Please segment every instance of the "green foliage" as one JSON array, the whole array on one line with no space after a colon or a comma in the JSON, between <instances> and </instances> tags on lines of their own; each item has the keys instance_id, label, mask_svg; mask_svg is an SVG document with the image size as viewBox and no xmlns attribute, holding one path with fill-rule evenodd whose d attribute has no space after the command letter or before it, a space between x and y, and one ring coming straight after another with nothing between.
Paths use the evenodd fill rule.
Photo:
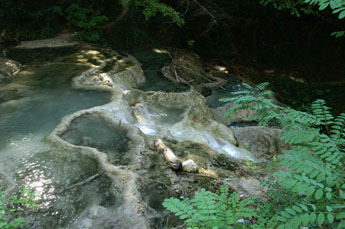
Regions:
<instances>
[{"instance_id":1,"label":"green foliage","mask_svg":"<svg viewBox=\"0 0 345 229\"><path fill-rule=\"evenodd\" d=\"M241 219L250 219L257 216L256 210L247 206L255 203L255 199L251 197L241 200L239 194L235 192L229 195L228 186L222 186L219 195L202 189L200 192L196 193L195 198L191 200L187 199L181 200L174 198L166 199L163 204L168 210L174 213L186 222L188 228L233 228L234 223L238 226L244 224L237 221Z\"/></svg>"},{"instance_id":2,"label":"green foliage","mask_svg":"<svg viewBox=\"0 0 345 229\"><path fill-rule=\"evenodd\" d=\"M342 19L345 18L345 1L343 0L305 0L305 2L310 4L313 5L318 5L319 7L319 11L324 10L329 7L332 11L333 14L338 14L338 19ZM336 31L338 32L334 32L330 35L337 37L335 38L343 37L345 33L344 31Z\"/></svg>"},{"instance_id":3,"label":"green foliage","mask_svg":"<svg viewBox=\"0 0 345 229\"><path fill-rule=\"evenodd\" d=\"M90 42L100 42L101 38L101 35L100 30L96 29L96 27L108 21L108 18L105 16L100 14L100 11L92 9L82 7L77 4L73 3L66 10L66 17L68 21L71 25L75 26L84 30L85 31L79 34L78 34L76 38L80 40L84 40Z\"/></svg>"},{"instance_id":4,"label":"green foliage","mask_svg":"<svg viewBox=\"0 0 345 229\"><path fill-rule=\"evenodd\" d=\"M265 195L267 201L263 201L259 199L257 200L259 216L257 220L257 225L253 228L273 228L277 226L279 217L274 217L276 212L281 212L288 206L294 205L297 202L303 201L303 198L299 197L298 195L294 193L290 190L282 187L275 177L272 176L267 180L264 181L262 185L267 188Z\"/></svg>"},{"instance_id":5,"label":"green foliage","mask_svg":"<svg viewBox=\"0 0 345 229\"><path fill-rule=\"evenodd\" d=\"M188 47L191 48L194 46L195 42L195 40L188 40L187 43Z\"/></svg>"},{"instance_id":6,"label":"green foliage","mask_svg":"<svg viewBox=\"0 0 345 229\"><path fill-rule=\"evenodd\" d=\"M229 116L234 114L238 109L251 109L257 111L257 112L254 116L249 118L251 120L258 120L260 125L267 125L270 121L280 119L279 112L276 112L282 109L281 107L274 104L273 101L273 92L268 90L264 90L268 85L268 83L262 83L255 87L253 87L247 84L243 84L247 89L247 90L240 91L232 93L237 97L219 99L219 101L224 102L230 102L235 103L231 110L230 110L224 115Z\"/></svg>"},{"instance_id":7,"label":"green foliage","mask_svg":"<svg viewBox=\"0 0 345 229\"><path fill-rule=\"evenodd\" d=\"M344 227L345 212L341 212L345 207L344 201L345 197L344 163L345 161L345 113L341 113L338 117L334 118L324 100L318 99L311 105L312 114L294 110L290 108L283 108L273 104L273 100L265 98L265 94L271 96L272 92L257 92L261 89L265 89L268 84L262 84L255 88L248 87L251 91L237 92L238 97L229 99L223 99L224 102L235 102L236 104L231 113L239 109L245 109L250 108L256 110L259 114L254 117L265 120L260 124L266 124L273 119L280 122L285 132L282 139L291 146L290 150L285 151L285 154L280 156L282 160L281 165L287 169L274 173L282 187L294 193L299 196L295 203L286 206L274 216L279 225L279 228L298 228L299 226L320 225L336 225L340 228ZM267 117L261 116L267 113Z\"/></svg>"},{"instance_id":8,"label":"green foliage","mask_svg":"<svg viewBox=\"0 0 345 229\"><path fill-rule=\"evenodd\" d=\"M261 5L271 5L275 8L279 10L287 9L294 15L298 16L298 18L302 14L309 14L320 15L319 12L324 10L330 8L333 14L338 14L338 19L342 19L345 18L345 0L289 0L275 1L273 0L260 0ZM330 35L337 37L341 37L344 36L344 31L339 31L338 32L334 32ZM315 8L314 5L318 5L318 9Z\"/></svg>"},{"instance_id":9,"label":"green foliage","mask_svg":"<svg viewBox=\"0 0 345 229\"><path fill-rule=\"evenodd\" d=\"M319 6L319 10L323 10L329 7L330 8L331 8L333 14L338 14L338 18L342 20L345 16L345 1L343 0L305 0L305 2L311 4L311 5L315 4Z\"/></svg>"},{"instance_id":10,"label":"green foliage","mask_svg":"<svg viewBox=\"0 0 345 229\"><path fill-rule=\"evenodd\" d=\"M182 26L185 22L180 16L178 12L173 8L163 3L158 0L137 0L136 3L139 6L143 6L144 8L143 13L145 17L147 20L152 17L155 16L158 12L162 14L163 16L167 16L171 18L178 26Z\"/></svg>"},{"instance_id":11,"label":"green foliage","mask_svg":"<svg viewBox=\"0 0 345 229\"><path fill-rule=\"evenodd\" d=\"M339 31L331 33L331 36L335 36L337 38L343 37L345 35L345 31Z\"/></svg>"},{"instance_id":12,"label":"green foliage","mask_svg":"<svg viewBox=\"0 0 345 229\"><path fill-rule=\"evenodd\" d=\"M309 5L305 3L307 2L304 0L283 0L279 1L267 0L260 0L260 3L265 6L270 4L271 5L275 8L279 10L283 10L286 9L290 11L291 13L292 14L298 16L298 17L302 15L300 14L314 14L318 13Z\"/></svg>"},{"instance_id":13,"label":"green foliage","mask_svg":"<svg viewBox=\"0 0 345 229\"><path fill-rule=\"evenodd\" d=\"M5 193L1 189L0 185L0 228L9 229L19 228L27 226L27 223L23 217L18 216L17 217L18 213L22 213L28 209L34 209L39 206L34 201L35 195L30 189L24 188L21 193L21 197L15 196L11 196L8 198L5 197Z\"/></svg>"},{"instance_id":14,"label":"green foliage","mask_svg":"<svg viewBox=\"0 0 345 229\"><path fill-rule=\"evenodd\" d=\"M318 11L321 11L326 9L329 8L331 9L333 14L338 14L338 19L343 19L345 16L345 1L343 0L288 0L276 1L270 0L260 0L260 4L266 5L270 4L275 8L279 10L286 9L290 10L292 14L294 14L301 17L301 13L308 14L317 14ZM319 9L315 9L311 6L316 5L317 5Z\"/></svg>"},{"instance_id":15,"label":"green foliage","mask_svg":"<svg viewBox=\"0 0 345 229\"><path fill-rule=\"evenodd\" d=\"M66 13L66 17L69 23L70 23L75 26L80 28L89 30L94 28L98 25L105 23L108 19L106 16L102 15L99 14L101 13L97 10L90 9L81 7L77 4L73 3L67 8Z\"/></svg>"},{"instance_id":16,"label":"green foliage","mask_svg":"<svg viewBox=\"0 0 345 229\"><path fill-rule=\"evenodd\" d=\"M58 23L62 16L62 11L61 7L57 6L49 6L46 2L42 3L21 1L19 0L2 0L0 3L0 41L16 41L25 39L29 39L46 38L44 37L55 35L62 27L60 23Z\"/></svg>"}]
</instances>

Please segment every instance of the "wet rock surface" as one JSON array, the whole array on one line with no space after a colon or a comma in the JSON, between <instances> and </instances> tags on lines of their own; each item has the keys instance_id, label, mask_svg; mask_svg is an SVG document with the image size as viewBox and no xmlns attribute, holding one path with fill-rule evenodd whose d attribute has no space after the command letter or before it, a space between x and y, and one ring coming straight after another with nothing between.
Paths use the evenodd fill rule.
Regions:
<instances>
[{"instance_id":1,"label":"wet rock surface","mask_svg":"<svg viewBox=\"0 0 345 229\"><path fill-rule=\"evenodd\" d=\"M43 76L48 75L46 67L61 68L61 62L73 64L72 74L57 80L61 80L63 85L72 78L72 87L76 89L89 89L97 91L105 91L111 94L111 100L107 104L77 111L64 117L58 125L45 140L52 149L43 159L37 154L34 161L22 162L28 166L19 171L18 180L22 180L24 184L36 184L35 190L41 190L43 195L52 201L42 200L42 204L36 213L31 213L36 228L50 224L55 228L63 227L76 228L145 228L174 227L181 224L180 220L169 215L162 205L163 200L171 197L192 198L202 187L215 192L225 182L230 184L231 190L247 195L262 196L263 190L257 180L268 175L256 155L244 149L245 143L255 141L254 136L242 135L243 129L237 130L236 134L224 124L215 120L214 114L207 104L205 98L196 89L180 92L144 91L136 89L144 84L146 80L140 64L133 56L120 54L110 50L101 50L91 47L83 47L75 53L61 54L39 66L25 66L28 73L31 67L43 68L42 75L38 74L28 84L18 80L17 84L27 88L39 85L49 87L51 80L45 81ZM160 138L184 164L183 169L172 170L163 152L156 149L153 143ZM267 147L258 153L260 158L268 159L264 154L271 154L271 147ZM25 48L39 47L34 42ZM48 180L42 186L38 184L44 180ZM193 61L185 64L190 68ZM44 162L43 168L40 162Z\"/></svg>"},{"instance_id":2,"label":"wet rock surface","mask_svg":"<svg viewBox=\"0 0 345 229\"><path fill-rule=\"evenodd\" d=\"M20 71L20 63L10 59L3 57L0 56L0 83L7 81L10 81L12 77Z\"/></svg>"},{"instance_id":3,"label":"wet rock surface","mask_svg":"<svg viewBox=\"0 0 345 229\"><path fill-rule=\"evenodd\" d=\"M250 121L250 119L248 119L256 114L257 113L253 110L249 109L237 110L234 114L230 116L226 116L226 113L230 110L231 110L234 105L235 104L229 103L219 107L213 108L211 108L211 110L215 118L215 120L227 126L232 125L232 124L244 121Z\"/></svg>"},{"instance_id":4,"label":"wet rock surface","mask_svg":"<svg viewBox=\"0 0 345 229\"><path fill-rule=\"evenodd\" d=\"M232 130L237 140L239 147L244 148L256 154L260 158L264 160L270 160L280 154L282 154L283 150L288 150L288 145L279 138L283 135L282 130L278 129L259 126L255 127L247 127L233 128Z\"/></svg>"},{"instance_id":5,"label":"wet rock surface","mask_svg":"<svg viewBox=\"0 0 345 229\"><path fill-rule=\"evenodd\" d=\"M18 48L32 49L39 48L49 48L66 47L71 46L78 45L78 42L72 41L73 35L74 34L62 34L54 38L40 40L26 41L21 42L17 47Z\"/></svg>"}]
</instances>

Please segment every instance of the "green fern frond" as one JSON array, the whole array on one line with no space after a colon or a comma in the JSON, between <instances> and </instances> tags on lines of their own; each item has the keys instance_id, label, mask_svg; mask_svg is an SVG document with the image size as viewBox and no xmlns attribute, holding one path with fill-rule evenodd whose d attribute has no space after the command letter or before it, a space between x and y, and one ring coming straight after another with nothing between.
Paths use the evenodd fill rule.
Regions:
<instances>
[{"instance_id":1,"label":"green fern frond","mask_svg":"<svg viewBox=\"0 0 345 229\"><path fill-rule=\"evenodd\" d=\"M284 108L274 104L272 97L273 92L266 90L268 83L264 83L254 87L245 84L246 90L234 93L236 97L221 99L220 101L233 103L232 109L226 115L231 115L239 109L251 109L257 112L251 119L260 121L260 125L266 125L272 120L278 121L284 129L284 135L280 138L291 146L280 157L280 163L285 169L274 173L278 186L277 190L286 193L276 199L272 198L268 201L274 201L268 205L257 205L257 209L253 208L255 200L251 197L242 200L237 192L230 195L227 187L222 187L219 195L202 189L191 202L187 200L182 203L184 209L188 209L188 214L182 209L174 205L180 203L176 201L170 204L171 211L186 219L187 226L203 228L230 228L234 225L239 225L238 219L255 219L256 224L250 225L251 228L259 229L266 228L298 228L302 226L313 227L327 227L331 225L340 228L345 227L345 176L344 172L345 152L345 113L341 113L338 117L334 118L324 100L317 100L312 105L312 113L297 111L290 108ZM295 203L285 199L288 195L294 197ZM266 213L278 207L277 214ZM258 210L266 211L263 216L258 214ZM268 206L268 210L264 210L264 206ZM189 205L189 210L185 205Z\"/></svg>"},{"instance_id":2,"label":"green fern frond","mask_svg":"<svg viewBox=\"0 0 345 229\"><path fill-rule=\"evenodd\" d=\"M299 129L291 129L287 131L286 131L284 136L281 137L281 139L287 143L292 145L295 144L299 144L303 143L304 144L308 144L312 142L318 135L317 131L316 131L313 129L303 129L305 130Z\"/></svg>"},{"instance_id":3,"label":"green fern frond","mask_svg":"<svg viewBox=\"0 0 345 229\"><path fill-rule=\"evenodd\" d=\"M190 201L189 199L180 200L175 198L164 199L163 206L166 208L170 211L174 213L175 213L175 215L180 217L180 219L185 219L191 217L191 216L195 211L193 207L191 206Z\"/></svg>"},{"instance_id":4,"label":"green fern frond","mask_svg":"<svg viewBox=\"0 0 345 229\"><path fill-rule=\"evenodd\" d=\"M252 117L250 117L250 120L258 120L260 125L267 126L270 121L274 120L278 121L281 116L277 115L282 108L273 103L273 95L274 95L272 91L266 90L268 83L264 83L260 84L254 88L248 85L244 86L248 89L241 91L232 93L237 97L219 99L219 101L225 102L229 102L234 104L232 108L224 116L230 116L234 114L238 110L250 109L256 111L256 114Z\"/></svg>"},{"instance_id":5,"label":"green fern frond","mask_svg":"<svg viewBox=\"0 0 345 229\"><path fill-rule=\"evenodd\" d=\"M168 210L174 213L182 219L184 219L188 227L209 228L232 228L232 224L238 224L238 219L250 219L257 216L256 209L247 207L255 202L255 199L250 197L243 200L241 200L240 195L235 192L229 196L228 186L224 185L221 189L219 195L215 193L210 192L203 189L199 192L195 194L195 198L191 200L185 200L181 201L174 198L166 199L163 204Z\"/></svg>"},{"instance_id":6,"label":"green fern frond","mask_svg":"<svg viewBox=\"0 0 345 229\"><path fill-rule=\"evenodd\" d=\"M264 82L260 84L255 87L255 89L261 91L265 89L269 86L269 83L268 82Z\"/></svg>"},{"instance_id":7,"label":"green fern frond","mask_svg":"<svg viewBox=\"0 0 345 229\"><path fill-rule=\"evenodd\" d=\"M333 121L332 121L334 118L330 111L329 112L330 108L325 105L326 104L324 100L320 99L318 99L312 103L312 109L313 113L317 120L319 125L325 125L327 126L333 124Z\"/></svg>"},{"instance_id":8,"label":"green fern frond","mask_svg":"<svg viewBox=\"0 0 345 229\"><path fill-rule=\"evenodd\" d=\"M334 140L337 145L344 145L344 141L341 140L345 138L345 113L341 113L340 115L335 118L330 131L332 139Z\"/></svg>"}]
</instances>

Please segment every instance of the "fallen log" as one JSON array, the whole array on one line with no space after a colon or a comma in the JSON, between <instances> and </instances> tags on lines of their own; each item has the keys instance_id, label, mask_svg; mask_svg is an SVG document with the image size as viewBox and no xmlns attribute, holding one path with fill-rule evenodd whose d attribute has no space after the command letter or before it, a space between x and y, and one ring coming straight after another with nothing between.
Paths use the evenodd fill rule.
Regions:
<instances>
[{"instance_id":1,"label":"fallen log","mask_svg":"<svg viewBox=\"0 0 345 229\"><path fill-rule=\"evenodd\" d=\"M171 149L167 147L161 139L157 139L159 140L155 140L154 145L155 147L158 151L163 153L165 158L168 162L171 168L175 170L180 170L182 166L182 163L180 159L175 155Z\"/></svg>"}]
</instances>

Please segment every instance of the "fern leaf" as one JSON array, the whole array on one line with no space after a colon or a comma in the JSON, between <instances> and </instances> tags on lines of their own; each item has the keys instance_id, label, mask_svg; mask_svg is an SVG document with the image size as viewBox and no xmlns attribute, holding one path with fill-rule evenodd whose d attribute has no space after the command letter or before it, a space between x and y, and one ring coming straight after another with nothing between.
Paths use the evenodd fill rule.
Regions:
<instances>
[{"instance_id":1,"label":"fern leaf","mask_svg":"<svg viewBox=\"0 0 345 229\"><path fill-rule=\"evenodd\" d=\"M341 139L342 139L343 135L345 131L345 113L341 113L334 121L332 126L331 127L331 135L332 139L337 143L335 144L339 144Z\"/></svg>"},{"instance_id":2,"label":"fern leaf","mask_svg":"<svg viewBox=\"0 0 345 229\"><path fill-rule=\"evenodd\" d=\"M314 114L317 119L319 124L328 126L329 125L333 123L332 121L334 118L332 114L329 112L330 108L325 105L326 104L324 100L320 99L318 99L312 103L312 110Z\"/></svg>"}]
</instances>

